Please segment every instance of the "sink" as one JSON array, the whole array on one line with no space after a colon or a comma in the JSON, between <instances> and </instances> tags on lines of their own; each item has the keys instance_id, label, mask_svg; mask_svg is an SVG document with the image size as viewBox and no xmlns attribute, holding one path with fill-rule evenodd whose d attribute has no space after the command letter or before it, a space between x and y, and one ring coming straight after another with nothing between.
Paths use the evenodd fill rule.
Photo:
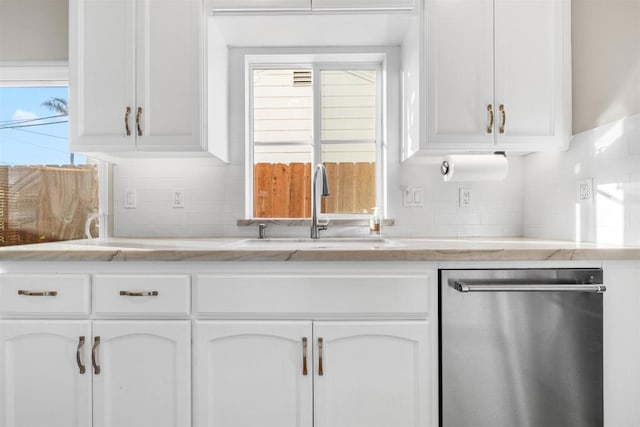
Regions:
<instances>
[{"instance_id":1,"label":"sink","mask_svg":"<svg viewBox=\"0 0 640 427\"><path fill-rule=\"evenodd\" d=\"M313 239L307 238L277 238L255 239L244 239L225 245L225 248L250 249L255 249L259 250L268 249L346 249L352 250L357 249L365 250L402 247L406 245L395 241L381 238L364 238L330 237L328 238Z\"/></svg>"}]
</instances>

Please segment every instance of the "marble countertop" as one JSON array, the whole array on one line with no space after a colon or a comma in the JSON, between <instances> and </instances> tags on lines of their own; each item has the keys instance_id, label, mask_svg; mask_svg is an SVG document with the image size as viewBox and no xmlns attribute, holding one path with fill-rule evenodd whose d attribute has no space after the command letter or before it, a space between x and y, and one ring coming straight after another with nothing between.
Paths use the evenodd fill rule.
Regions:
<instances>
[{"instance_id":1,"label":"marble countertop","mask_svg":"<svg viewBox=\"0 0 640 427\"><path fill-rule=\"evenodd\" d=\"M264 240L235 238L178 239L108 238L15 246L0 248L0 261L455 261L535 261L554 260L558 261L579 260L640 260L640 247L632 247L563 241L520 238L478 238L444 239L437 238L391 239L326 238L314 241L308 239L278 238Z\"/></svg>"}]
</instances>

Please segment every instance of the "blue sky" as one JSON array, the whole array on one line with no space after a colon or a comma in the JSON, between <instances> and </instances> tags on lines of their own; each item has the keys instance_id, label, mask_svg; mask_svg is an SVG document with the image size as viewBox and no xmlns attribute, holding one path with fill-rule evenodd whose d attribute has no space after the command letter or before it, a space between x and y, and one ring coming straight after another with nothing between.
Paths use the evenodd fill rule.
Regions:
<instances>
[{"instance_id":1,"label":"blue sky","mask_svg":"<svg viewBox=\"0 0 640 427\"><path fill-rule=\"evenodd\" d=\"M68 99L68 89L64 87L0 87L0 165L61 165L70 163L70 156L68 150L68 123L61 123L41 126L37 124L49 122L66 121L67 117L60 117L47 120L32 120L59 114L40 105L45 101L53 97ZM82 164L86 162L85 157L75 156L75 164ZM6 128L16 125L37 125L15 129ZM21 123L20 120L30 120Z\"/></svg>"}]
</instances>

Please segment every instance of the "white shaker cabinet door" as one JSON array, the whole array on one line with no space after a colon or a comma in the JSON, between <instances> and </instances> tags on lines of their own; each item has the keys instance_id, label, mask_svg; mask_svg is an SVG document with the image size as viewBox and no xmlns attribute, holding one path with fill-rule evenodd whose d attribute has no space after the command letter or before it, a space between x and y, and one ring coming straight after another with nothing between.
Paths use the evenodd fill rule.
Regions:
<instances>
[{"instance_id":1,"label":"white shaker cabinet door","mask_svg":"<svg viewBox=\"0 0 640 427\"><path fill-rule=\"evenodd\" d=\"M428 322L370 322L318 322L314 323L315 427L351 427L356 426L379 427L428 427L430 423L429 379L427 370L430 366L427 353Z\"/></svg>"},{"instance_id":2,"label":"white shaker cabinet door","mask_svg":"<svg viewBox=\"0 0 640 427\"><path fill-rule=\"evenodd\" d=\"M201 4L199 0L136 0L136 106L134 123L138 150L152 150L201 151L201 97L199 92L202 76L201 27Z\"/></svg>"},{"instance_id":3,"label":"white shaker cabinet door","mask_svg":"<svg viewBox=\"0 0 640 427\"><path fill-rule=\"evenodd\" d=\"M568 143L570 135L571 112L570 105L570 28L569 24L570 4L569 0L495 0L495 69L496 141L499 146L515 149L525 144L529 147L542 149L546 146L562 147Z\"/></svg>"},{"instance_id":4,"label":"white shaker cabinet door","mask_svg":"<svg viewBox=\"0 0 640 427\"><path fill-rule=\"evenodd\" d=\"M311 322L286 321L281 322L269 321L241 322L225 321L197 322L195 332L196 357L194 373L196 398L195 403L196 427L312 427L313 418L312 399L312 331Z\"/></svg>"},{"instance_id":5,"label":"white shaker cabinet door","mask_svg":"<svg viewBox=\"0 0 640 427\"><path fill-rule=\"evenodd\" d=\"M489 146L493 145L493 130L491 126L491 110L495 113L493 102L493 0L426 0L426 144L428 149L438 148L449 149Z\"/></svg>"},{"instance_id":6,"label":"white shaker cabinet door","mask_svg":"<svg viewBox=\"0 0 640 427\"><path fill-rule=\"evenodd\" d=\"M135 73L134 66L135 54L134 31L135 1L127 0L69 0L69 32L70 36L69 75L70 84L69 89L70 145L71 151L95 151L133 150L135 146L134 126L135 122Z\"/></svg>"},{"instance_id":7,"label":"white shaker cabinet door","mask_svg":"<svg viewBox=\"0 0 640 427\"><path fill-rule=\"evenodd\" d=\"M93 325L93 339L91 343L95 353L95 366L93 367L94 411L93 427L182 427L191 425L190 382L190 323L186 321L95 321Z\"/></svg>"},{"instance_id":8,"label":"white shaker cabinet door","mask_svg":"<svg viewBox=\"0 0 640 427\"><path fill-rule=\"evenodd\" d=\"M47 426L86 427L91 425L91 375L89 353L90 321L36 321L22 320L10 321L2 320L0 324L0 427L34 427Z\"/></svg>"}]
</instances>

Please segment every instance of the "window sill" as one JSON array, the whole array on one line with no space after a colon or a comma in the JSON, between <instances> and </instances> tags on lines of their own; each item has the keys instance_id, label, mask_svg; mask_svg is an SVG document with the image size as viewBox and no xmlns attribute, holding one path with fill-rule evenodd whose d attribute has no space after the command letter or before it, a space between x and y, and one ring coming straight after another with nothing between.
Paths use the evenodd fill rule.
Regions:
<instances>
[{"instance_id":1,"label":"window sill","mask_svg":"<svg viewBox=\"0 0 640 427\"><path fill-rule=\"evenodd\" d=\"M311 218L251 218L249 219L241 219L237 220L237 226L254 226L260 224L287 226L311 226ZM330 225L341 226L368 226L369 222L368 218L344 218L340 219L330 218L329 223ZM391 218L383 219L383 227L392 226L395 224L395 220ZM326 216L319 219L320 223L326 223Z\"/></svg>"}]
</instances>

